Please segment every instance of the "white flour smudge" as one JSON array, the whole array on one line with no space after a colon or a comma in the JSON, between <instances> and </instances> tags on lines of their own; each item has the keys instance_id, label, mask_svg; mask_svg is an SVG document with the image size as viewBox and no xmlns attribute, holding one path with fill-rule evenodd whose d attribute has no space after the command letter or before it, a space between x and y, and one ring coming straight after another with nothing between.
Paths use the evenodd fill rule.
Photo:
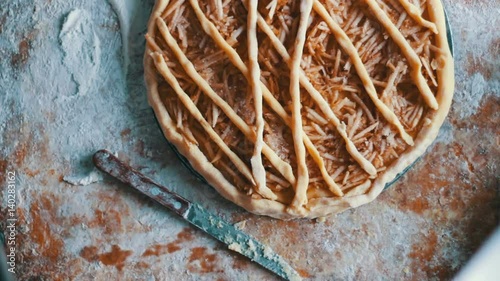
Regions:
<instances>
[{"instance_id":1,"label":"white flour smudge","mask_svg":"<svg viewBox=\"0 0 500 281\"><path fill-rule=\"evenodd\" d=\"M93 24L88 13L84 10L75 9L67 15L59 35L59 38L64 55L63 62L64 66L72 76L73 81L77 87L77 95L85 95L92 90L100 65L101 59L101 50L100 41L95 32Z\"/></svg>"},{"instance_id":2,"label":"white flour smudge","mask_svg":"<svg viewBox=\"0 0 500 281\"><path fill-rule=\"evenodd\" d=\"M104 180L103 179L103 177L101 173L95 170L91 172L87 175L77 175L65 176L64 175L63 180L68 183L75 186L84 186Z\"/></svg>"},{"instance_id":3,"label":"white flour smudge","mask_svg":"<svg viewBox=\"0 0 500 281\"><path fill-rule=\"evenodd\" d=\"M108 0L109 3L116 14L119 22L122 41L122 46L123 66L125 77L126 77L129 64L130 64L129 51L129 36L131 27L132 17L132 13L135 8L138 8L139 2L134 0Z\"/></svg>"},{"instance_id":4,"label":"white flour smudge","mask_svg":"<svg viewBox=\"0 0 500 281\"><path fill-rule=\"evenodd\" d=\"M472 115L474 115L481 104L482 99L485 94L488 93L488 85L483 76L479 73L475 73L468 81L462 82L457 82L465 84L463 88L456 91L454 96L456 103L455 103L460 114L460 118L466 118Z\"/></svg>"}]
</instances>

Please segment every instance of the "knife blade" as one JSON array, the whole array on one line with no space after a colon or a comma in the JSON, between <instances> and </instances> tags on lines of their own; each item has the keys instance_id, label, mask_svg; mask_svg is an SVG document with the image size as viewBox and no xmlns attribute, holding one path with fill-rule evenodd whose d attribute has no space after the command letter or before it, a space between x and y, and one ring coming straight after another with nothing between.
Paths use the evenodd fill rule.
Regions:
<instances>
[{"instance_id":1,"label":"knife blade","mask_svg":"<svg viewBox=\"0 0 500 281\"><path fill-rule=\"evenodd\" d=\"M120 181L132 187L182 217L190 223L228 246L229 249L237 252L249 258L260 265L286 280L301 280L300 276L282 257L277 254L270 248L226 221L216 215L211 213L198 204L191 202L161 185L132 168L120 160L110 152L106 150L98 150L93 157L93 161L96 167L102 171L114 177Z\"/></svg>"}]
</instances>

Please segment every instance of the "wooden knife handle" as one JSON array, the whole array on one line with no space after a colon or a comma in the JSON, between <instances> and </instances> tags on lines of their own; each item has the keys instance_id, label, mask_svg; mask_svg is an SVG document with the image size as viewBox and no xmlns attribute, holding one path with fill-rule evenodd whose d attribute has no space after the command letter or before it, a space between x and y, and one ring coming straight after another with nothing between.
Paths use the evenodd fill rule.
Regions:
<instances>
[{"instance_id":1,"label":"wooden knife handle","mask_svg":"<svg viewBox=\"0 0 500 281\"><path fill-rule=\"evenodd\" d=\"M165 187L155 182L129 166L120 160L107 150L98 150L93 157L93 162L98 169L112 176L122 182L130 186L166 207L173 211L183 217L188 211L191 205L189 201Z\"/></svg>"}]
</instances>

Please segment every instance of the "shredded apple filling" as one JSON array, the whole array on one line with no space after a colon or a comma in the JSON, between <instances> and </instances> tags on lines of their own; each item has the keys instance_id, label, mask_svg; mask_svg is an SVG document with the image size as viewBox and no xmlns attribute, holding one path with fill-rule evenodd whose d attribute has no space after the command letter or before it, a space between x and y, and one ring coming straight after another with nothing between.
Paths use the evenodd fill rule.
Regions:
<instances>
[{"instance_id":1,"label":"shredded apple filling","mask_svg":"<svg viewBox=\"0 0 500 281\"><path fill-rule=\"evenodd\" d=\"M156 5L147 35L147 59L151 60L157 93L172 125L170 129L182 136L186 147L195 146L237 191L253 200L267 199L281 203L291 216L307 216L309 201L355 197L367 193L375 180L389 169L405 153L413 148L420 133L440 107L437 97L441 81L439 72L447 60L442 41L436 39L440 30L436 24L434 8L437 0L330 0L260 1L254 0L170 1L160 0Z\"/></svg>"}]
</instances>

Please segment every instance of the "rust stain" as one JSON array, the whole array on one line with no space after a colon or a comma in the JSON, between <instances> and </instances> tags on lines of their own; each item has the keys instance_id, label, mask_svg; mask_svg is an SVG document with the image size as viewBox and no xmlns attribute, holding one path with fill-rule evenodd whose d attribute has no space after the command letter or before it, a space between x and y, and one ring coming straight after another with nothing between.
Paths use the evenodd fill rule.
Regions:
<instances>
[{"instance_id":1,"label":"rust stain","mask_svg":"<svg viewBox=\"0 0 500 281\"><path fill-rule=\"evenodd\" d=\"M26 170L24 171L26 175L33 178L34 177L40 173L40 170L31 170L27 168L28 169L24 169Z\"/></svg>"},{"instance_id":2,"label":"rust stain","mask_svg":"<svg viewBox=\"0 0 500 281\"><path fill-rule=\"evenodd\" d=\"M454 116L450 116L450 120L453 125L458 129L476 129L472 132L479 132L482 134L475 134L474 137L478 138L482 138L498 131L497 125L500 120L500 97L492 93L486 93L482 100L480 106L475 113L469 119L465 119L455 120Z\"/></svg>"},{"instance_id":3,"label":"rust stain","mask_svg":"<svg viewBox=\"0 0 500 281\"><path fill-rule=\"evenodd\" d=\"M478 111L478 113L472 116L473 120L471 126L478 125L482 128L493 129L489 132L498 132L498 122L500 122L500 97L492 93L484 98Z\"/></svg>"},{"instance_id":4,"label":"rust stain","mask_svg":"<svg viewBox=\"0 0 500 281\"><path fill-rule=\"evenodd\" d=\"M79 225L80 225L86 221L82 218L84 217L78 216L71 216L69 220L70 221L70 225L74 226Z\"/></svg>"},{"instance_id":5,"label":"rust stain","mask_svg":"<svg viewBox=\"0 0 500 281\"><path fill-rule=\"evenodd\" d=\"M63 277L61 276L60 280L72 280L79 279L74 276L78 276L84 272L84 268L85 262L80 259L76 257L75 259L74 257L63 265L65 270L61 270L61 271L65 271L64 275L68 275Z\"/></svg>"},{"instance_id":6,"label":"rust stain","mask_svg":"<svg viewBox=\"0 0 500 281\"><path fill-rule=\"evenodd\" d=\"M16 68L24 66L27 62L29 57L30 43L28 38L23 38L18 45L18 52L12 55L11 58L11 65Z\"/></svg>"},{"instance_id":7,"label":"rust stain","mask_svg":"<svg viewBox=\"0 0 500 281\"><path fill-rule=\"evenodd\" d=\"M499 56L500 58L500 38L495 38L489 46L489 53L493 54L493 56L496 60Z\"/></svg>"},{"instance_id":8,"label":"rust stain","mask_svg":"<svg viewBox=\"0 0 500 281\"><path fill-rule=\"evenodd\" d=\"M140 261L136 263L135 266L137 268L142 269L140 270L149 269L150 267L150 265L149 264L142 261Z\"/></svg>"},{"instance_id":9,"label":"rust stain","mask_svg":"<svg viewBox=\"0 0 500 281\"><path fill-rule=\"evenodd\" d=\"M429 262L435 255L436 248L438 243L438 239L437 234L433 231L431 229L431 231L427 237L425 237L425 240L418 244L412 246L412 250L410 254L409 255L410 258L415 259L421 262L426 261L424 262Z\"/></svg>"},{"instance_id":10,"label":"rust stain","mask_svg":"<svg viewBox=\"0 0 500 281\"><path fill-rule=\"evenodd\" d=\"M17 146L12 155L14 163L16 167L19 167L24 163L25 159L32 149L33 143L34 141L33 134L30 134L28 138L25 142L22 142Z\"/></svg>"},{"instance_id":11,"label":"rust stain","mask_svg":"<svg viewBox=\"0 0 500 281\"><path fill-rule=\"evenodd\" d=\"M409 209L418 214L423 214L424 212L425 211L429 209L429 202L426 198L418 197L417 198L413 198L413 200L410 200L406 205Z\"/></svg>"},{"instance_id":12,"label":"rust stain","mask_svg":"<svg viewBox=\"0 0 500 281\"><path fill-rule=\"evenodd\" d=\"M234 269L244 269L248 267L250 262L249 261L247 258L237 253L232 253L231 251L230 255L231 254L233 258L233 262L232 264Z\"/></svg>"},{"instance_id":13,"label":"rust stain","mask_svg":"<svg viewBox=\"0 0 500 281\"><path fill-rule=\"evenodd\" d=\"M20 207L18 206L16 209L17 221L18 225L27 225L26 215L26 211ZM25 241L29 239L28 234L24 232L19 232L16 238L16 244L21 245L25 245ZM2 216L6 216L6 212L1 212L0 216L3 222L6 219Z\"/></svg>"},{"instance_id":14,"label":"rust stain","mask_svg":"<svg viewBox=\"0 0 500 281\"><path fill-rule=\"evenodd\" d=\"M31 43L35 38L38 34L39 30L35 29L32 29L31 31L24 35L18 45L18 49L17 53L12 54L11 57L11 65L13 68L17 68L24 67L28 61L30 53Z\"/></svg>"},{"instance_id":15,"label":"rust stain","mask_svg":"<svg viewBox=\"0 0 500 281\"><path fill-rule=\"evenodd\" d=\"M122 231L123 227L121 221L121 217L119 212L115 210L111 209L104 211L97 209L94 211L95 215L94 219L89 222L88 225L91 228L95 228L102 227L104 230L104 234L109 235L113 233L118 233Z\"/></svg>"},{"instance_id":16,"label":"rust stain","mask_svg":"<svg viewBox=\"0 0 500 281\"><path fill-rule=\"evenodd\" d=\"M33 128L27 123L23 121L23 115L15 115L6 122L8 128L18 128L14 131L9 129L5 133L5 139L7 146L11 145L15 149L4 159L11 168L19 171L22 169L27 172L28 176L38 173L37 171L26 170L23 166L30 156L36 157L43 162L43 161L47 160L49 153L48 145L49 141L48 135L45 134L43 127L34 125L38 128Z\"/></svg>"},{"instance_id":17,"label":"rust stain","mask_svg":"<svg viewBox=\"0 0 500 281\"><path fill-rule=\"evenodd\" d=\"M77 214L66 219L71 223L71 225L85 224L90 229L95 229L103 235L109 236L113 236L118 233L128 232L126 233L147 232L151 230L151 226L146 226L129 219L130 209L129 205L124 202L120 192L107 192L99 190L92 194L92 197L99 198L99 207L92 210L95 213L91 216L81 214Z\"/></svg>"},{"instance_id":18,"label":"rust stain","mask_svg":"<svg viewBox=\"0 0 500 281\"><path fill-rule=\"evenodd\" d=\"M429 234L419 243L412 246L412 249L408 256L412 259L411 267L413 272L417 272L422 271L427 275L427 278L433 277L437 277L441 280L447 279L453 275L453 269L444 265L443 266L443 261L439 261L436 253L438 248L439 240L437 235L435 231L430 230Z\"/></svg>"},{"instance_id":19,"label":"rust stain","mask_svg":"<svg viewBox=\"0 0 500 281\"><path fill-rule=\"evenodd\" d=\"M217 265L217 258L216 254L211 254L207 253L207 249L204 247L196 247L191 249L191 253L188 259L188 263L187 267L190 272L197 273L204 273L219 272L223 272Z\"/></svg>"},{"instance_id":20,"label":"rust stain","mask_svg":"<svg viewBox=\"0 0 500 281\"><path fill-rule=\"evenodd\" d=\"M164 245L162 244L156 244L145 250L142 256L158 256L179 251L182 243L190 241L194 239L193 229L189 228L185 228L177 234L177 239L174 241Z\"/></svg>"},{"instance_id":21,"label":"rust stain","mask_svg":"<svg viewBox=\"0 0 500 281\"><path fill-rule=\"evenodd\" d=\"M66 221L59 216L59 207L62 201L55 194L44 192L33 192L29 195L33 199L32 203L24 209L18 207L17 212L19 225L29 225L29 231L19 231L16 244L20 245L19 254L19 271L18 280L28 280L28 277L38 276L45 279L44 274L52 273L48 279L59 280L67 280L71 279L69 275L76 271L63 271L63 263L67 266L67 256L64 251L64 242L63 237L65 236L64 229L67 229ZM63 229L62 233L57 230Z\"/></svg>"},{"instance_id":22,"label":"rust stain","mask_svg":"<svg viewBox=\"0 0 500 281\"><path fill-rule=\"evenodd\" d=\"M90 262L96 261L98 258L98 248L95 246L86 246L81 250L80 255L81 257Z\"/></svg>"},{"instance_id":23,"label":"rust stain","mask_svg":"<svg viewBox=\"0 0 500 281\"><path fill-rule=\"evenodd\" d=\"M495 66L488 60L482 57L478 57L475 55L471 53L469 53L467 57L467 72L469 76L471 76L476 73L480 73L486 80L490 80L494 71Z\"/></svg>"},{"instance_id":24,"label":"rust stain","mask_svg":"<svg viewBox=\"0 0 500 281\"><path fill-rule=\"evenodd\" d=\"M192 228L186 227L177 235L179 241L181 242L185 242L190 241L194 239L194 233L193 235L194 230Z\"/></svg>"},{"instance_id":25,"label":"rust stain","mask_svg":"<svg viewBox=\"0 0 500 281\"><path fill-rule=\"evenodd\" d=\"M98 255L98 248L95 246L87 246L82 249L80 253L80 256L89 262L93 262L99 260L103 264L107 266L115 266L118 270L122 270L128 257L134 253L129 250L122 250L117 244L113 244L110 252L103 253Z\"/></svg>"},{"instance_id":26,"label":"rust stain","mask_svg":"<svg viewBox=\"0 0 500 281\"><path fill-rule=\"evenodd\" d=\"M452 206L451 210L456 210L461 211L457 208L460 203L460 198L454 198L448 202L449 194L452 194L458 188L467 188L467 184L460 180L461 174L457 162L449 159L448 147L438 143L431 152L423 158L420 162L427 162L424 164L419 164L415 172L409 172L402 181L403 184L398 184L383 194L381 198L387 198L389 195L389 199L398 209L410 211L420 215L427 215L432 214L436 207L436 203L441 204L443 209ZM444 163L448 163L448 169L441 169ZM404 184L405 182L409 184L411 188Z\"/></svg>"},{"instance_id":27,"label":"rust stain","mask_svg":"<svg viewBox=\"0 0 500 281\"><path fill-rule=\"evenodd\" d=\"M142 256L146 257L149 256L158 256L166 254L175 252L181 249L180 247L175 244L171 243L165 245L159 244L154 245L149 248L145 250Z\"/></svg>"},{"instance_id":28,"label":"rust stain","mask_svg":"<svg viewBox=\"0 0 500 281\"><path fill-rule=\"evenodd\" d=\"M129 128L125 129L120 132L120 136L123 138L125 138L129 136L131 132L131 130L132 129Z\"/></svg>"},{"instance_id":29,"label":"rust stain","mask_svg":"<svg viewBox=\"0 0 500 281\"><path fill-rule=\"evenodd\" d=\"M458 158L462 158L466 161L469 171L473 173L475 172L474 166L464 153L463 150L463 145L460 144L455 142L452 145L455 155Z\"/></svg>"},{"instance_id":30,"label":"rust stain","mask_svg":"<svg viewBox=\"0 0 500 281\"><path fill-rule=\"evenodd\" d=\"M94 195L99 199L100 203L106 206L113 206L120 211L119 215L126 216L130 215L130 210L128 204L124 204L122 193L118 192L113 192L99 191Z\"/></svg>"},{"instance_id":31,"label":"rust stain","mask_svg":"<svg viewBox=\"0 0 500 281\"><path fill-rule=\"evenodd\" d=\"M126 260L133 252L129 250L127 250L123 251L118 245L112 245L112 248L110 252L99 255L99 260L105 265L114 265L118 270L122 269Z\"/></svg>"},{"instance_id":32,"label":"rust stain","mask_svg":"<svg viewBox=\"0 0 500 281\"><path fill-rule=\"evenodd\" d=\"M5 185L6 181L6 174L8 165L8 161L6 160L0 160L0 183L3 187Z\"/></svg>"},{"instance_id":33,"label":"rust stain","mask_svg":"<svg viewBox=\"0 0 500 281\"><path fill-rule=\"evenodd\" d=\"M297 271L302 278L308 278L312 277L308 271L304 269L297 269Z\"/></svg>"},{"instance_id":34,"label":"rust stain","mask_svg":"<svg viewBox=\"0 0 500 281\"><path fill-rule=\"evenodd\" d=\"M56 237L59 237L51 230L51 226L55 224L55 220L57 217L57 207L53 206L60 203L58 198L50 195L41 194L39 200L31 203L30 213L33 227L29 235L30 235L31 241L39 245L37 251L43 256L47 258L52 262L56 262L62 254L64 244L62 240Z\"/></svg>"},{"instance_id":35,"label":"rust stain","mask_svg":"<svg viewBox=\"0 0 500 281\"><path fill-rule=\"evenodd\" d=\"M146 157L145 149L145 145L143 141L142 140L138 140L135 144L134 147L134 151L140 155L140 156L145 157Z\"/></svg>"}]
</instances>

